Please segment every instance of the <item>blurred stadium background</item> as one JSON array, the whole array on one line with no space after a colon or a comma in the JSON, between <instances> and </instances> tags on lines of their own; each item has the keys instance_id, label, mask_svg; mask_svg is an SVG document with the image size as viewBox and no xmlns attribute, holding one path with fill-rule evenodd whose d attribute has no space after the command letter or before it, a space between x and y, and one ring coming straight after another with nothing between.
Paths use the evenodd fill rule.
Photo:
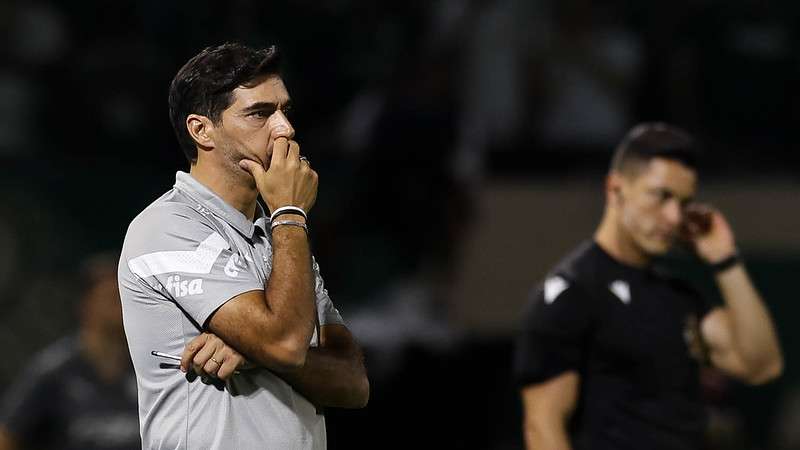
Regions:
<instances>
[{"instance_id":1,"label":"blurred stadium background","mask_svg":"<svg viewBox=\"0 0 800 450\"><path fill-rule=\"evenodd\" d=\"M168 121L166 97L169 80L186 60L207 45L235 39L253 45L278 44L284 53L284 77L295 103L292 120L303 148L322 177L319 199L313 215L314 247L333 299L365 349L374 391L368 409L329 413L330 449L385 448L520 449L520 406L510 378L511 340L529 290L559 256L590 235L601 214L603 175L613 146L630 126L644 120L666 120L693 131L705 147L701 195L729 215L750 268L777 320L788 366L781 380L764 388L748 389L710 374L703 375L712 416L709 449L800 449L800 341L797 275L800 271L800 163L796 127L800 114L800 3L792 1L708 0L654 2L567 0L457 0L403 1L307 0L284 2L182 0L123 2L2 0L0 4L0 256L0 386L7 386L35 351L75 328L74 268L85 255L120 246L129 219L173 184L175 171L187 168ZM707 271L683 253L669 261L714 296Z\"/></svg>"}]
</instances>

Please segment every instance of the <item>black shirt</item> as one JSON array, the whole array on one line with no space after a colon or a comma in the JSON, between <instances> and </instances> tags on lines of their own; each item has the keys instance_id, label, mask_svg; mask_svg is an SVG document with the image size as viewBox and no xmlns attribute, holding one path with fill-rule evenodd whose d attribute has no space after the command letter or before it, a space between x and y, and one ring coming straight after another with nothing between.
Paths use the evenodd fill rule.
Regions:
<instances>
[{"instance_id":1,"label":"black shirt","mask_svg":"<svg viewBox=\"0 0 800 450\"><path fill-rule=\"evenodd\" d=\"M569 425L575 450L630 449L701 449L706 420L699 394L699 368L705 353L700 339L699 324L709 308L692 289L649 268L638 269L616 262L594 242L586 242L558 265L537 291L529 306L515 352L515 373L521 386L542 382L567 371L577 371L580 377L579 403Z\"/></svg>"},{"instance_id":2,"label":"black shirt","mask_svg":"<svg viewBox=\"0 0 800 450\"><path fill-rule=\"evenodd\" d=\"M80 351L80 346L76 336L60 340L37 355L32 363L6 391L0 403L0 423L27 447L72 450L121 450L142 449L139 434L136 380L132 371L117 382L109 383L102 381Z\"/></svg>"}]
</instances>

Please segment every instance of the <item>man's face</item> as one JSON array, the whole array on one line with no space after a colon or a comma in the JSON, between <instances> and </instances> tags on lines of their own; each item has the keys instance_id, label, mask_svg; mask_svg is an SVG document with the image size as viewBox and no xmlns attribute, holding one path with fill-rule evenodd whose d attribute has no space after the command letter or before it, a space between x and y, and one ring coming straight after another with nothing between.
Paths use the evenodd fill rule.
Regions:
<instances>
[{"instance_id":1,"label":"man's face","mask_svg":"<svg viewBox=\"0 0 800 450\"><path fill-rule=\"evenodd\" d=\"M274 140L279 137L294 138L294 129L284 113L290 108L290 97L280 77L273 75L264 78L252 87L238 87L233 92L233 102L222 114L215 138L220 149L225 153L226 159L238 168L238 162L243 159L249 159L260 163L265 169L269 168Z\"/></svg>"},{"instance_id":2,"label":"man's face","mask_svg":"<svg viewBox=\"0 0 800 450\"><path fill-rule=\"evenodd\" d=\"M685 215L685 208L692 200L696 191L697 176L694 170L677 161L661 158L653 158L637 175L618 175L618 189L616 202L620 227L644 253L653 256L662 255L668 251L678 238Z\"/></svg>"},{"instance_id":3,"label":"man's face","mask_svg":"<svg viewBox=\"0 0 800 450\"><path fill-rule=\"evenodd\" d=\"M121 336L124 334L120 296L115 274L109 271L111 275L107 278L98 280L84 294L82 306L82 315L85 324L95 328L104 330L104 334Z\"/></svg>"}]
</instances>

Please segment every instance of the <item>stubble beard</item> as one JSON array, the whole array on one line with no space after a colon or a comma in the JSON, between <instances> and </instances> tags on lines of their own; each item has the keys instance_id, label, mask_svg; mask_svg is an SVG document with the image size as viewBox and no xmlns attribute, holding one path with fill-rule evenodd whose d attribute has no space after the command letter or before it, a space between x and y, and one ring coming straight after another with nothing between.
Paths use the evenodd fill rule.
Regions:
<instances>
[{"instance_id":1,"label":"stubble beard","mask_svg":"<svg viewBox=\"0 0 800 450\"><path fill-rule=\"evenodd\" d=\"M643 230L641 225L636 219L630 215L623 215L618 225L619 232L623 235L629 249L648 259L659 256L667 252L654 248L656 245L651 245L650 240L647 236L646 230ZM630 214L626 212L622 214Z\"/></svg>"},{"instance_id":2,"label":"stubble beard","mask_svg":"<svg viewBox=\"0 0 800 450\"><path fill-rule=\"evenodd\" d=\"M256 189L256 185L255 180L251 174L239 166L239 161L252 158L245 158L245 154L235 147L226 143L222 148L223 158L223 165L226 178L233 183L246 186L252 189Z\"/></svg>"}]
</instances>

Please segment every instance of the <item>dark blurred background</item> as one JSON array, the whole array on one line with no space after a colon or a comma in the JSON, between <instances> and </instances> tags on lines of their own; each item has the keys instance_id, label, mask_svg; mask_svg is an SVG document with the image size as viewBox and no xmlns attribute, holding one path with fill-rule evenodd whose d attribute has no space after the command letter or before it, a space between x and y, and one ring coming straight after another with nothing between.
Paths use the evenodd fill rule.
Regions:
<instances>
[{"instance_id":1,"label":"dark blurred background","mask_svg":"<svg viewBox=\"0 0 800 450\"><path fill-rule=\"evenodd\" d=\"M455 0L401 1L307 0L282 2L179 0L126 2L1 0L0 5L0 337L0 388L12 381L35 352L76 327L74 267L91 252L119 249L129 220L173 184L175 171L188 168L169 124L166 99L169 82L183 63L205 46L235 39L257 47L277 43L284 55L284 78L294 102L292 121L303 149L320 174L320 194L313 216L313 246L332 297L365 350L374 390L369 408L356 412L329 412L330 449L383 448L521 449L520 406L510 375L511 342L529 291L561 255L590 235L602 212L602 179L613 147L631 125L644 120L666 120L693 131L705 148L700 197L721 207L731 220L752 273L777 320L788 366L781 380L763 388L746 388L711 373L703 375L712 416L709 449L800 449L800 332L793 322L800 312L796 274L800 272L800 160L794 132L800 116L800 5L797 1L689 0L662 2L563 0ZM709 273L687 255L676 254L669 262L715 296Z\"/></svg>"}]
</instances>

